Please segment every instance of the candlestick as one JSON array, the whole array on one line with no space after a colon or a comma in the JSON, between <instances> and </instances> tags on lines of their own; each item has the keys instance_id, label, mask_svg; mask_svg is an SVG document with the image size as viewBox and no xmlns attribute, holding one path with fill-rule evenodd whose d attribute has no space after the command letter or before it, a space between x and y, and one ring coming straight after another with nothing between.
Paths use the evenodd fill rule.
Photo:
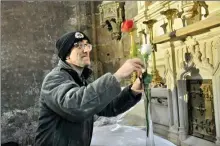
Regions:
<instances>
[{"instance_id":1,"label":"candlestick","mask_svg":"<svg viewBox=\"0 0 220 146\"><path fill-rule=\"evenodd\" d=\"M131 42L130 57L131 58L133 58L137 57L137 50L134 38L134 31L137 29L132 29L129 33ZM131 83L134 83L137 77L137 73L135 72L133 72L131 79Z\"/></svg>"},{"instance_id":2,"label":"candlestick","mask_svg":"<svg viewBox=\"0 0 220 146\"><path fill-rule=\"evenodd\" d=\"M153 26L155 22L156 24L157 20L153 19L151 19L147 21L142 22L144 23L142 24L146 24L148 28L150 37L150 44L155 47L153 47L152 58L153 62L152 75L153 79L152 77L152 86L156 87L157 86L159 85L160 87L162 84L162 79L159 74L158 70L156 68L156 58L155 53L156 49L156 45L153 44Z\"/></svg>"},{"instance_id":3,"label":"candlestick","mask_svg":"<svg viewBox=\"0 0 220 146\"><path fill-rule=\"evenodd\" d=\"M169 9L165 11L160 12L162 13L161 14L166 16L167 20L168 20L169 32L172 32L173 30L173 17L176 13L177 15L178 10L176 9Z\"/></svg>"}]
</instances>

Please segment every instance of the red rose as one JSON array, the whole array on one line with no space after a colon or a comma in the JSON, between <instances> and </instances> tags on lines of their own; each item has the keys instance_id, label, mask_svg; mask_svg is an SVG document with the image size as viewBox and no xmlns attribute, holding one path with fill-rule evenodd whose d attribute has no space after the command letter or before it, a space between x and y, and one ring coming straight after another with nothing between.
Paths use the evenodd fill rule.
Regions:
<instances>
[{"instance_id":1,"label":"red rose","mask_svg":"<svg viewBox=\"0 0 220 146\"><path fill-rule=\"evenodd\" d=\"M133 28L134 24L133 20L126 20L122 23L121 30L123 32L130 32Z\"/></svg>"}]
</instances>

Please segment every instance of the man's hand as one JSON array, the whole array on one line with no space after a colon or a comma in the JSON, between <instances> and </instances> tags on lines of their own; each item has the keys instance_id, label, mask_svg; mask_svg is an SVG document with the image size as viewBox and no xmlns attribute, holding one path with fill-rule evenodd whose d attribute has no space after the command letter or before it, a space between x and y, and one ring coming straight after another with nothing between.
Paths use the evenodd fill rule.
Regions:
<instances>
[{"instance_id":1,"label":"man's hand","mask_svg":"<svg viewBox=\"0 0 220 146\"><path fill-rule=\"evenodd\" d=\"M130 59L125 62L116 72L114 75L119 81L122 79L123 79L131 75L134 71L138 73L136 74L141 74L142 72L143 65L142 61L138 58L133 58L135 59Z\"/></svg>"},{"instance_id":2,"label":"man's hand","mask_svg":"<svg viewBox=\"0 0 220 146\"><path fill-rule=\"evenodd\" d=\"M142 93L144 90L144 88L142 87L144 87L141 81L140 82L140 78L137 78L133 84L131 88L131 90L138 93Z\"/></svg>"}]
</instances>

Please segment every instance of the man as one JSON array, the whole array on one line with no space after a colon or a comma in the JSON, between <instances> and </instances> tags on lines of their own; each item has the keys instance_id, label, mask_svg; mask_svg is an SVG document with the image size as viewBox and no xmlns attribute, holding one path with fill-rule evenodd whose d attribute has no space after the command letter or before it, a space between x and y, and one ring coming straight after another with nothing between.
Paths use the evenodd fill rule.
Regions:
<instances>
[{"instance_id":1,"label":"man","mask_svg":"<svg viewBox=\"0 0 220 146\"><path fill-rule=\"evenodd\" d=\"M87 36L81 32L77 31L78 32L72 32L65 34L57 41L56 46L60 60L57 67L54 68L45 78L42 85L40 99L40 107L39 124L37 130L35 141L35 146L89 146L91 141L93 129L93 117L94 115L110 117L115 116L124 112L136 104L141 98L141 89L142 91L140 80L136 80L134 84L127 87L121 91L120 80L129 76L135 71L140 73L143 65L139 59L135 59L127 60L114 74L108 73L105 74L93 82L90 81L91 70L87 67L90 65L90 51L93 49Z\"/></svg>"}]
</instances>

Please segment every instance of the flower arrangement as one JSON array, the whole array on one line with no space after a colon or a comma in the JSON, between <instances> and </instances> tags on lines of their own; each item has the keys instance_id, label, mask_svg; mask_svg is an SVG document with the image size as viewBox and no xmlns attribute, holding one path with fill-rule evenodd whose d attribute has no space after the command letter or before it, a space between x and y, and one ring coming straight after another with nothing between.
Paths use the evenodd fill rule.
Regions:
<instances>
[{"instance_id":1,"label":"flower arrangement","mask_svg":"<svg viewBox=\"0 0 220 146\"><path fill-rule=\"evenodd\" d=\"M134 58L137 57L137 50L136 45L134 39L134 31L136 28L135 29L133 20L126 20L122 23L121 27L121 31L124 33L129 33L131 42L130 57L130 58ZM135 81L137 77L137 73L135 71L132 75L131 79L131 83L135 83L133 82Z\"/></svg>"},{"instance_id":2,"label":"flower arrangement","mask_svg":"<svg viewBox=\"0 0 220 146\"><path fill-rule=\"evenodd\" d=\"M153 51L153 48L151 44L143 44L140 51L141 57L143 58L145 69L142 74L142 82L144 86L145 103L146 125L146 130L147 138L149 138L148 141L147 145L151 146L155 146L153 131L153 126L151 116L150 107L151 95L150 84L152 80L152 75L148 74L147 69L147 65L149 57L150 56L152 51Z\"/></svg>"},{"instance_id":3,"label":"flower arrangement","mask_svg":"<svg viewBox=\"0 0 220 146\"><path fill-rule=\"evenodd\" d=\"M149 84L151 83L152 77L149 73L148 75L147 68L147 63L150 55L152 51L152 45L148 44L143 44L141 49L140 52L144 62L145 69L142 74L142 82L144 86L145 102L146 100L145 105L146 120L146 124L147 136L149 135L150 123L150 100L151 98Z\"/></svg>"},{"instance_id":4,"label":"flower arrangement","mask_svg":"<svg viewBox=\"0 0 220 146\"><path fill-rule=\"evenodd\" d=\"M143 44L139 52L136 50L138 50L134 41L134 36L133 32L135 29L133 20L126 20L122 23L121 30L124 33L129 33L131 38L131 45L130 56L131 58L138 57L138 52L144 63L144 68L142 74L142 78L141 80L144 86L145 104L146 119L146 123L147 137L149 136L150 129L152 132L152 124L150 112L150 98L151 100L150 90L149 86L152 80L152 76L147 72L147 63L150 55L153 50L153 48L151 44ZM134 73L132 76L132 82L134 82L136 80L137 76L138 75Z\"/></svg>"},{"instance_id":5,"label":"flower arrangement","mask_svg":"<svg viewBox=\"0 0 220 146\"><path fill-rule=\"evenodd\" d=\"M150 55L153 50L152 49L152 45L148 44L143 44L140 51L141 55L143 58L145 64L145 68L147 65L146 64Z\"/></svg>"},{"instance_id":6,"label":"flower arrangement","mask_svg":"<svg viewBox=\"0 0 220 146\"><path fill-rule=\"evenodd\" d=\"M122 23L121 30L123 32L128 32L128 33L132 31L134 27L134 23L133 20L126 20Z\"/></svg>"}]
</instances>

